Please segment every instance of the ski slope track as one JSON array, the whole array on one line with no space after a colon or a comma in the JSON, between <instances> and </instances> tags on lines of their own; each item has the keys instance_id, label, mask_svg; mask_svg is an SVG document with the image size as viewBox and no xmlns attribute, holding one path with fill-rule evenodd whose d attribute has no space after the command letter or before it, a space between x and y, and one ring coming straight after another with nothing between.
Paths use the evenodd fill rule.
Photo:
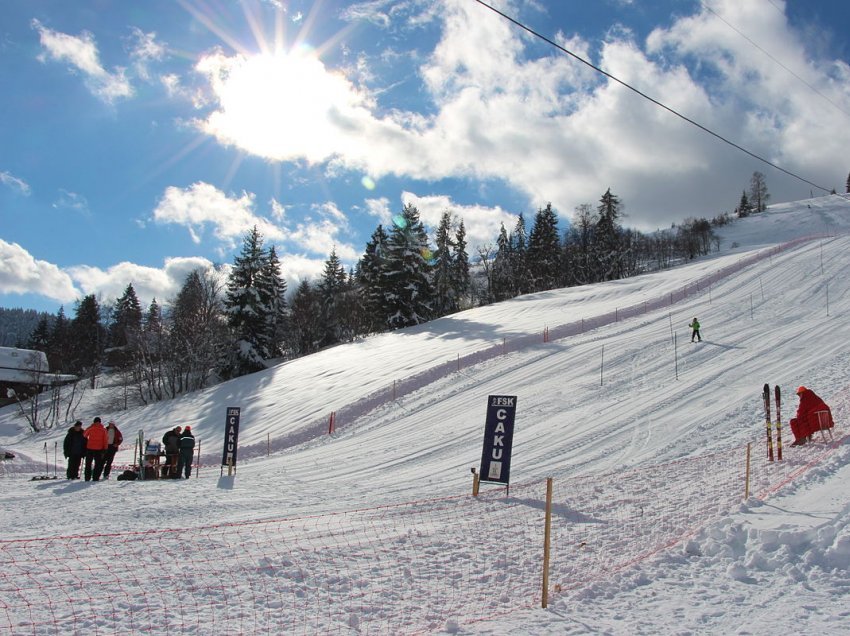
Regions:
<instances>
[{"instance_id":1,"label":"ski slope track","mask_svg":"<svg viewBox=\"0 0 850 636\"><path fill-rule=\"evenodd\" d=\"M140 429L157 440L173 425L190 426L201 443L201 468L190 480L82 483L64 480L61 447L66 428L31 434L15 406L0 409L0 445L18 454L14 461L0 463L0 559L0 633L241 633L684 634L847 633L850 629L850 425L850 279L850 203L842 196L830 196L772 206L765 212L721 228L721 251L667 271L607 283L534 294L339 346L164 403L111 411L123 389L108 383L86 393L75 417L116 419L128 443ZM480 497L471 497L472 469L480 463L487 395L517 395L510 490L482 483ZM798 403L793 390L804 383L830 403L837 423L833 438L794 448L788 422ZM766 462L762 384L782 386L784 461ZM219 478L227 406L241 406L240 459L234 479ZM554 483L549 606L541 609L543 525L547 477ZM59 479L33 482L30 477L53 472L54 445L59 445ZM691 343L688 322L698 316L704 341ZM747 444L751 451L750 497L744 498ZM120 450L115 464L132 463L133 446ZM336 431L328 435L330 412L336 412Z\"/></svg>"}]
</instances>

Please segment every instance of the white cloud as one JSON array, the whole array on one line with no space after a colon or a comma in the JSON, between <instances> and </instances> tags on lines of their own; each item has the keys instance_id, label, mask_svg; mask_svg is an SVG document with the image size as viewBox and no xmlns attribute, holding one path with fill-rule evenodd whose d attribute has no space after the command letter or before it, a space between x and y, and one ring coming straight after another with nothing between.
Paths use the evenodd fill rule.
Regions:
<instances>
[{"instance_id":1,"label":"white cloud","mask_svg":"<svg viewBox=\"0 0 850 636\"><path fill-rule=\"evenodd\" d=\"M379 178L387 174L434 181L445 178L498 179L525 194L531 210L550 201L561 215L569 215L581 203L595 204L608 187L621 198L630 214L629 225L650 230L682 219L683 211L711 216L733 207L754 170L765 172L774 201L808 195L810 187L771 169L556 50L546 57L532 58L525 35L503 19L466 0L442 0L437 9L422 9L422 20L442 20L442 37L418 72L435 109L433 114L377 108L377 98L314 58L246 58L215 53L197 65L213 88L215 111L197 125L221 142L273 160L325 163L332 175L351 169ZM642 44L627 30L613 28L597 51L576 35L558 33L555 39L571 50L679 112L773 162L829 186L844 179L846 148L850 142L845 113L850 111L849 68L841 59L809 62L801 39L790 29L783 15L768 3L741 3L735 0L711 0L711 8L755 40L771 46L786 66L822 89L829 101L821 98L706 10L675 20L671 29L656 31ZM415 23L410 11L422 4L378 1L354 4L345 15L391 28L394 22ZM363 59L351 75L362 76ZM505 2L512 14L520 3Z\"/></svg>"},{"instance_id":2,"label":"white cloud","mask_svg":"<svg viewBox=\"0 0 850 636\"><path fill-rule=\"evenodd\" d=\"M20 294L29 293L42 295L62 303L71 302L80 295L70 276L55 265L35 258L17 243L9 243L0 239L0 292Z\"/></svg>"},{"instance_id":3,"label":"white cloud","mask_svg":"<svg viewBox=\"0 0 850 636\"><path fill-rule=\"evenodd\" d=\"M185 189L172 186L167 188L153 212L153 220L158 223L180 225L186 227L195 243L200 243L205 226L212 226L214 237L232 248L253 226L257 226L260 232L268 240L279 240L285 238L283 231L277 225L255 213L255 195L243 192L238 198L230 196L208 183L198 182Z\"/></svg>"},{"instance_id":4,"label":"white cloud","mask_svg":"<svg viewBox=\"0 0 850 636\"><path fill-rule=\"evenodd\" d=\"M84 32L79 36L73 36L44 27L38 20L32 20L32 27L38 31L41 45L45 51L38 59L45 61L49 58L56 61L69 63L75 71L79 71L84 74L88 88L95 96L110 104L118 98L132 97L134 90L125 76L125 69L118 67L111 73L106 70L100 62L98 49L92 34Z\"/></svg>"},{"instance_id":5,"label":"white cloud","mask_svg":"<svg viewBox=\"0 0 850 636\"><path fill-rule=\"evenodd\" d=\"M143 305L148 305L154 297L160 305L174 298L182 287L188 274L197 269L212 269L212 263L203 257L166 258L163 268L147 267L128 262L121 262L105 270L90 266L75 266L67 268L67 272L78 284L85 294L94 294L103 298L105 302L112 302L123 294L128 284L132 284L136 293Z\"/></svg>"},{"instance_id":6,"label":"white cloud","mask_svg":"<svg viewBox=\"0 0 850 636\"><path fill-rule=\"evenodd\" d=\"M421 221L433 231L439 224L444 212L449 211L459 220L463 219L469 255L475 255L478 247L487 244L494 244L503 223L509 233L513 230L518 217L498 207L490 207L475 205L460 205L452 201L450 197L440 195L436 196L418 196L410 192L402 192L402 205L412 204L419 210ZM527 224L531 221L527 217Z\"/></svg>"},{"instance_id":7,"label":"white cloud","mask_svg":"<svg viewBox=\"0 0 850 636\"><path fill-rule=\"evenodd\" d=\"M19 192L25 196L29 196L31 192L31 188L26 182L6 171L2 171L0 174L0 183L10 188Z\"/></svg>"},{"instance_id":8,"label":"white cloud","mask_svg":"<svg viewBox=\"0 0 850 636\"><path fill-rule=\"evenodd\" d=\"M59 192L59 198L52 203L52 207L56 209L70 209L85 215L89 214L88 202L86 198L78 193L60 189Z\"/></svg>"},{"instance_id":9,"label":"white cloud","mask_svg":"<svg viewBox=\"0 0 850 636\"><path fill-rule=\"evenodd\" d=\"M165 57L167 50L165 45L157 41L155 32L146 33L136 27L131 27L130 57L134 60L134 67L137 75L146 81L151 81L151 75L149 67L149 63L153 61L161 61Z\"/></svg>"},{"instance_id":10,"label":"white cloud","mask_svg":"<svg viewBox=\"0 0 850 636\"><path fill-rule=\"evenodd\" d=\"M390 204L389 199L385 197L374 199L365 199L366 209L368 214L377 218L380 224L384 226L386 230L391 222L393 213L390 208Z\"/></svg>"}]
</instances>

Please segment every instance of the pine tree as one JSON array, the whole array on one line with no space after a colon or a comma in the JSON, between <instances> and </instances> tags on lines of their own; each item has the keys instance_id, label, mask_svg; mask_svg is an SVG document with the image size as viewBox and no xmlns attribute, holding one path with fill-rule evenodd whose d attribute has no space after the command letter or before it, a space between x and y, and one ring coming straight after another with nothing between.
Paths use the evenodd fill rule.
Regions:
<instances>
[{"instance_id":1,"label":"pine tree","mask_svg":"<svg viewBox=\"0 0 850 636\"><path fill-rule=\"evenodd\" d=\"M557 222L557 216L550 204L537 212L529 239L528 254L528 269L531 275L533 291L543 291L553 289L559 286L560 260L561 248L558 233Z\"/></svg>"},{"instance_id":2,"label":"pine tree","mask_svg":"<svg viewBox=\"0 0 850 636\"><path fill-rule=\"evenodd\" d=\"M323 334L323 327L320 322L321 304L318 294L307 280L301 280L291 300L290 325L290 333L289 344L292 351L297 355L307 355L318 350Z\"/></svg>"},{"instance_id":3,"label":"pine tree","mask_svg":"<svg viewBox=\"0 0 850 636\"><path fill-rule=\"evenodd\" d=\"M467 251L467 245L465 225L461 218L455 236L454 252L453 257L453 284L459 309L463 309L471 290L471 280L469 258Z\"/></svg>"},{"instance_id":4,"label":"pine tree","mask_svg":"<svg viewBox=\"0 0 850 636\"><path fill-rule=\"evenodd\" d=\"M385 319L384 304L386 296L386 281L384 277L386 262L387 245L389 238L382 225L378 225L366 246L365 251L358 264L357 273L357 282L364 300L365 318L367 333L381 332L387 329Z\"/></svg>"},{"instance_id":5,"label":"pine tree","mask_svg":"<svg viewBox=\"0 0 850 636\"><path fill-rule=\"evenodd\" d=\"M383 274L386 284L386 294L385 301L386 323L391 330L419 324L432 318L433 294L430 279L432 260L426 232L420 220L419 213L415 206L407 204L396 220L387 244L387 262Z\"/></svg>"},{"instance_id":6,"label":"pine tree","mask_svg":"<svg viewBox=\"0 0 850 636\"><path fill-rule=\"evenodd\" d=\"M432 282L434 293L433 315L437 317L456 312L458 308L458 301L455 286L455 272L454 251L456 244L451 238L452 220L450 211L445 211L442 215L435 234L434 266L432 272Z\"/></svg>"},{"instance_id":7,"label":"pine tree","mask_svg":"<svg viewBox=\"0 0 850 636\"><path fill-rule=\"evenodd\" d=\"M269 353L273 358L284 355L286 347L288 311L285 297L287 289L287 284L281 273L280 261L273 245L269 250L265 264L260 273L260 286L264 303L269 308L266 317L266 328L268 336L268 345Z\"/></svg>"},{"instance_id":8,"label":"pine tree","mask_svg":"<svg viewBox=\"0 0 850 636\"><path fill-rule=\"evenodd\" d=\"M518 296L528 292L531 288L530 274L528 270L527 259L528 240L524 217L522 213L520 213L514 229L510 236L511 244L510 254L512 259L510 269L513 277L512 282L513 296Z\"/></svg>"},{"instance_id":9,"label":"pine tree","mask_svg":"<svg viewBox=\"0 0 850 636\"><path fill-rule=\"evenodd\" d=\"M736 208L738 217L740 218L744 218L749 217L752 212L752 207L745 190L742 194L738 207Z\"/></svg>"},{"instance_id":10,"label":"pine tree","mask_svg":"<svg viewBox=\"0 0 850 636\"><path fill-rule=\"evenodd\" d=\"M264 359L268 358L269 338L267 316L271 312L261 286L261 273L267 263L267 255L263 247L263 238L255 225L244 237L242 250L236 258L228 280L225 302L225 313L234 339L234 349L220 370L224 378L236 377L265 368Z\"/></svg>"},{"instance_id":11,"label":"pine tree","mask_svg":"<svg viewBox=\"0 0 850 636\"><path fill-rule=\"evenodd\" d=\"M72 346L72 359L71 363L73 372L90 378L91 388L95 387L96 376L100 372L103 348L106 340L106 331L101 322L100 307L94 294L86 296L78 303L75 316L70 325L70 331Z\"/></svg>"},{"instance_id":12,"label":"pine tree","mask_svg":"<svg viewBox=\"0 0 850 636\"><path fill-rule=\"evenodd\" d=\"M65 315L64 306L61 306L54 321L48 343L47 355L50 369L55 372L69 372L72 356L71 349L70 322Z\"/></svg>"},{"instance_id":13,"label":"pine tree","mask_svg":"<svg viewBox=\"0 0 850 636\"><path fill-rule=\"evenodd\" d=\"M512 247L511 242L503 223L501 223L500 232L497 242L497 251L493 263L490 285L493 302L499 302L510 298L514 296L513 273L512 268L513 264Z\"/></svg>"},{"instance_id":14,"label":"pine tree","mask_svg":"<svg viewBox=\"0 0 850 636\"><path fill-rule=\"evenodd\" d=\"M599 201L597 222L594 232L594 256L599 266L599 281L615 280L622 277L621 230L618 221L621 215L621 207L618 197L612 194L609 188Z\"/></svg>"},{"instance_id":15,"label":"pine tree","mask_svg":"<svg viewBox=\"0 0 850 636\"><path fill-rule=\"evenodd\" d=\"M26 348L45 352L49 349L50 335L50 325L47 315L42 315L33 331L30 335L26 343Z\"/></svg>"},{"instance_id":16,"label":"pine tree","mask_svg":"<svg viewBox=\"0 0 850 636\"><path fill-rule=\"evenodd\" d=\"M322 276L316 288L321 306L321 311L319 319L323 330L320 346L328 346L339 343L343 338L343 313L341 309L346 288L346 273L334 247L326 261Z\"/></svg>"},{"instance_id":17,"label":"pine tree","mask_svg":"<svg viewBox=\"0 0 850 636\"><path fill-rule=\"evenodd\" d=\"M142 323L142 312L141 305L132 284L128 284L122 296L116 301L113 311L112 321L109 331L109 345L113 347L125 347L134 344L140 332Z\"/></svg>"}]
</instances>

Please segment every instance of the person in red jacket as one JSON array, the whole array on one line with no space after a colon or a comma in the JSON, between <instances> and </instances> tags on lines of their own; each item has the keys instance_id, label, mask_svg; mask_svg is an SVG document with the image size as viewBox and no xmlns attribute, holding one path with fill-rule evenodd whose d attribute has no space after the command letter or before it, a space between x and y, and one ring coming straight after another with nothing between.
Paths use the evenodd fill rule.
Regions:
<instances>
[{"instance_id":1,"label":"person in red jacket","mask_svg":"<svg viewBox=\"0 0 850 636\"><path fill-rule=\"evenodd\" d=\"M108 434L99 417L95 417L92 424L85 430L84 435L86 442L86 452L84 473L85 481L99 481L103 470L106 451L108 447Z\"/></svg>"},{"instance_id":2,"label":"person in red jacket","mask_svg":"<svg viewBox=\"0 0 850 636\"><path fill-rule=\"evenodd\" d=\"M810 440L812 435L822 428L827 429L834 427L830 409L823 400L810 389L804 386L799 386L796 392L800 400L796 415L790 422L790 426L795 439L791 446L799 446ZM825 412L825 415L817 416L820 411Z\"/></svg>"},{"instance_id":3,"label":"person in red jacket","mask_svg":"<svg viewBox=\"0 0 850 636\"><path fill-rule=\"evenodd\" d=\"M108 445L105 454L105 459L103 469L103 478L108 479L111 469L114 457L123 440L123 436L114 421L109 421L106 428L108 440L107 441Z\"/></svg>"}]
</instances>

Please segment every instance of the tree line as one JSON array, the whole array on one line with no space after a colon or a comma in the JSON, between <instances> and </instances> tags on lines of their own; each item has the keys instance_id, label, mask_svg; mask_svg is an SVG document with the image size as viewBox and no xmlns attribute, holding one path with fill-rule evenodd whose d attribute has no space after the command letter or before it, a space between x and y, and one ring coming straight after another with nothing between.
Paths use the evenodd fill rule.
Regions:
<instances>
[{"instance_id":1,"label":"tree line","mask_svg":"<svg viewBox=\"0 0 850 636\"><path fill-rule=\"evenodd\" d=\"M24 346L46 352L51 371L75 374L91 382L106 368L118 373L140 403L152 403L265 368L272 361L295 358L364 336L419 324L465 309L556 288L614 280L670 267L720 248L714 229L734 219L728 212L711 219L690 218L667 229L646 233L622 227L623 205L609 188L594 209L589 203L578 206L565 233L561 236L557 212L549 204L535 212L529 231L522 213L509 232L503 225L494 243L479 247L475 265L470 265L464 223L450 211L443 212L432 245L415 205L406 204L388 228L378 224L356 265L348 272L332 249L317 280L301 280L290 293L274 246L267 247L256 226L248 231L226 277L221 269L197 269L188 275L177 295L161 304L156 298L143 309L131 282L115 302L103 305L94 294L77 301L73 318L67 318L62 307L55 316L44 313ZM766 187L756 199L759 207L767 202Z\"/></svg>"}]
</instances>

